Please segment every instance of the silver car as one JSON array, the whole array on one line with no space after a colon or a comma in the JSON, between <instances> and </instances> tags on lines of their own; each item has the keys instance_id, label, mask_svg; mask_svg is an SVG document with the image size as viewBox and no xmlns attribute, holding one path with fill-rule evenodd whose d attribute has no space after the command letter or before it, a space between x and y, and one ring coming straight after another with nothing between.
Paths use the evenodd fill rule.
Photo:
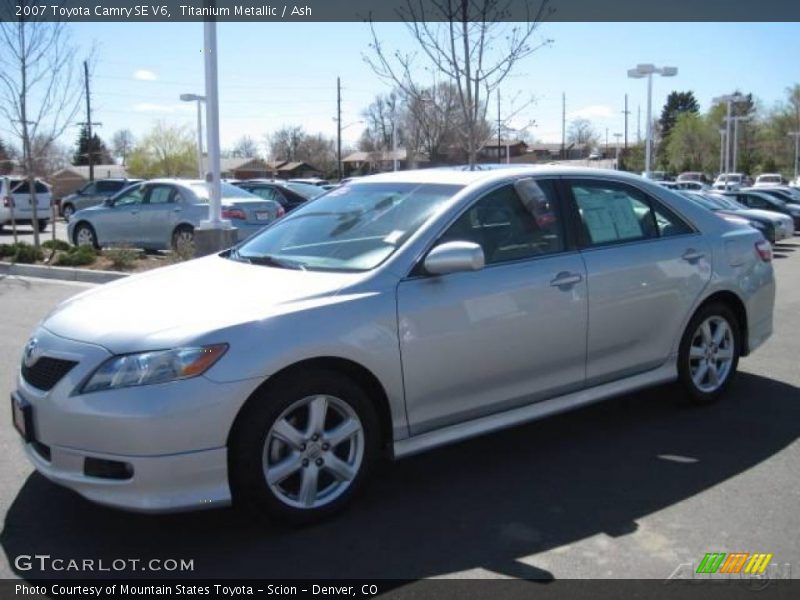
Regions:
<instances>
[{"instance_id":1,"label":"silver car","mask_svg":"<svg viewBox=\"0 0 800 600\"><path fill-rule=\"evenodd\" d=\"M167 511L206 508L236 501L284 521L305 521L325 516L347 504L382 454L398 458L643 388L677 380L694 403L712 403L732 384L739 357L754 351L772 334L775 289L770 244L753 228L732 223L645 179L608 170L520 167L493 171L425 170L378 175L353 182L304 205L235 248L216 255L138 275L82 293L55 308L35 330L24 351L13 397L14 418L31 461L43 475L99 503L137 511Z\"/></svg>"},{"instance_id":2,"label":"silver car","mask_svg":"<svg viewBox=\"0 0 800 600\"><path fill-rule=\"evenodd\" d=\"M204 220L208 219L209 204L208 185L200 180L154 179L127 187L100 205L75 212L68 222L68 237L77 245L90 245L97 248L117 244L131 245L140 248L157 250L175 248L193 241L194 229ZM243 240L283 215L285 211L278 202L260 198L233 185L222 183L222 218L230 220L237 229L239 239Z\"/></svg>"},{"instance_id":3,"label":"silver car","mask_svg":"<svg viewBox=\"0 0 800 600\"><path fill-rule=\"evenodd\" d=\"M87 183L83 187L68 195L62 198L60 204L61 210L61 214L67 222L74 213L80 210L101 204L122 190L132 185L143 182L141 179L101 179Z\"/></svg>"}]
</instances>

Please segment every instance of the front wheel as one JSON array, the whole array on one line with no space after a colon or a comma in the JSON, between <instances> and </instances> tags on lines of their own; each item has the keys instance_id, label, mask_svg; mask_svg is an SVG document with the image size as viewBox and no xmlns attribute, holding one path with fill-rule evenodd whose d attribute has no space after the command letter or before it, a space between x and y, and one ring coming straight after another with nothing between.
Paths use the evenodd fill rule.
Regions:
<instances>
[{"instance_id":1,"label":"front wheel","mask_svg":"<svg viewBox=\"0 0 800 600\"><path fill-rule=\"evenodd\" d=\"M741 345L739 324L736 316L730 308L723 304L711 304L700 309L691 320L681 342L678 360L679 379L691 401L698 404L707 404L715 401L727 390L733 379L737 368Z\"/></svg>"},{"instance_id":2,"label":"front wheel","mask_svg":"<svg viewBox=\"0 0 800 600\"><path fill-rule=\"evenodd\" d=\"M293 523L306 523L326 517L345 507L362 484L377 454L378 434L377 418L369 398L361 388L347 377L332 371L315 371L277 381L258 397L252 399L239 419L230 443L229 462L231 485L235 498L262 514Z\"/></svg>"},{"instance_id":3,"label":"front wheel","mask_svg":"<svg viewBox=\"0 0 800 600\"><path fill-rule=\"evenodd\" d=\"M75 209L72 204L65 204L62 208L62 216L65 221L69 221L72 216L75 212Z\"/></svg>"},{"instance_id":4,"label":"front wheel","mask_svg":"<svg viewBox=\"0 0 800 600\"><path fill-rule=\"evenodd\" d=\"M96 234L92 226L87 223L81 223L76 226L74 233L74 242L76 246L89 246L99 250Z\"/></svg>"}]
</instances>

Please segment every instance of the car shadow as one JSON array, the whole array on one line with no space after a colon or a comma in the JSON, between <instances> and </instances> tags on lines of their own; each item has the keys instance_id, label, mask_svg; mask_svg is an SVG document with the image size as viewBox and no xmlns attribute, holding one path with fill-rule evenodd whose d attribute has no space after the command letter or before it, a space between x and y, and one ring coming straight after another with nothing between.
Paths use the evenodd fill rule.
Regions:
<instances>
[{"instance_id":1,"label":"car shadow","mask_svg":"<svg viewBox=\"0 0 800 600\"><path fill-rule=\"evenodd\" d=\"M193 558L196 571L185 575L208 578L417 578L435 576L479 567L508 576L551 581L552 574L517 559L601 533L619 537L637 530L637 519L684 500L772 457L800 436L800 396L795 386L743 372L722 402L711 406L691 407L678 400L674 385L651 389L386 465L351 509L330 521L301 529L259 524L245 513L229 509L161 516L136 515L97 506L33 473L26 481L7 513L0 541L15 574L30 579L82 574L15 570L14 559L17 555L43 553L62 558ZM143 576L136 572L118 572L113 576Z\"/></svg>"}]
</instances>

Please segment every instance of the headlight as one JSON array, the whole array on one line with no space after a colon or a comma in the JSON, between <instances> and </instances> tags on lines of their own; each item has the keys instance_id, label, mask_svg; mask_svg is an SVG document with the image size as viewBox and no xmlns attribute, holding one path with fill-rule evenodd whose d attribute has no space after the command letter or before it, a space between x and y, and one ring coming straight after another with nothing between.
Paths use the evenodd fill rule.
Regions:
<instances>
[{"instance_id":1,"label":"headlight","mask_svg":"<svg viewBox=\"0 0 800 600\"><path fill-rule=\"evenodd\" d=\"M81 392L85 393L103 390L168 382L198 376L210 368L228 349L228 344L218 344L200 347L190 347L125 355L110 358L99 367L82 387Z\"/></svg>"}]
</instances>

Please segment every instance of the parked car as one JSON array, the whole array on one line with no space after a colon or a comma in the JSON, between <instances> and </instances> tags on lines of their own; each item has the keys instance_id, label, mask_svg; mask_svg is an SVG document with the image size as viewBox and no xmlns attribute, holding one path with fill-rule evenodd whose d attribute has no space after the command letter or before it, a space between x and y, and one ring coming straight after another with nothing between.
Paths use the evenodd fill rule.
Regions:
<instances>
[{"instance_id":1,"label":"parked car","mask_svg":"<svg viewBox=\"0 0 800 600\"><path fill-rule=\"evenodd\" d=\"M314 177L312 178L292 178L288 180L290 183L294 183L311 185L318 186L326 185L330 182L321 178Z\"/></svg>"},{"instance_id":2,"label":"parked car","mask_svg":"<svg viewBox=\"0 0 800 600\"><path fill-rule=\"evenodd\" d=\"M101 204L107 199L113 196L125 188L144 181L140 179L110 178L93 181L88 183L78 190L62 198L60 204L60 209L61 215L65 220L69 220L76 211L80 210Z\"/></svg>"},{"instance_id":3,"label":"parked car","mask_svg":"<svg viewBox=\"0 0 800 600\"><path fill-rule=\"evenodd\" d=\"M771 188L759 188L745 191L743 190L730 194L736 201L750 208L765 210L782 213L790 216L793 220L795 230L800 229L800 206L788 203L784 199L779 196L773 195Z\"/></svg>"},{"instance_id":4,"label":"parked car","mask_svg":"<svg viewBox=\"0 0 800 600\"><path fill-rule=\"evenodd\" d=\"M754 186L757 187L784 185L786 184L786 180L782 176L781 174L773 173L767 173L757 176L756 178Z\"/></svg>"},{"instance_id":5,"label":"parked car","mask_svg":"<svg viewBox=\"0 0 800 600\"><path fill-rule=\"evenodd\" d=\"M703 207L715 213L719 216L731 222L738 222L746 224L761 232L765 239L773 244L777 241L787 238L787 234L781 222L761 215L749 214L746 209L734 209L728 206L724 206L722 202L718 202L716 197L709 195L708 196L692 192L683 192L684 196Z\"/></svg>"},{"instance_id":6,"label":"parked car","mask_svg":"<svg viewBox=\"0 0 800 600\"><path fill-rule=\"evenodd\" d=\"M5 225L12 226L12 213L13 219L17 226L22 225L33 226L33 206L30 196L30 188L28 179L17 177L4 177L4 182L0 187L5 190L0 198L0 231ZM52 195L49 185L38 179L34 179L34 197L36 202L38 226L40 231L45 231L51 216L51 209Z\"/></svg>"},{"instance_id":7,"label":"parked car","mask_svg":"<svg viewBox=\"0 0 800 600\"><path fill-rule=\"evenodd\" d=\"M61 304L42 321L25 347L11 406L27 455L40 473L98 503L147 512L205 508L236 501L285 521L307 521L330 515L352 499L381 455L399 458L642 388L677 380L691 400L702 405L717 400L732 385L740 356L754 352L772 333L775 286L770 244L753 228L728 222L672 192L636 176L607 170L520 167L493 171L421 170L382 174L341 187L300 207L231 250L94 288Z\"/></svg>"},{"instance_id":8,"label":"parked car","mask_svg":"<svg viewBox=\"0 0 800 600\"><path fill-rule=\"evenodd\" d=\"M100 205L76 212L68 222L68 237L77 245L88 245L96 247L118 244L127 244L140 248L156 250L174 248L193 242L195 228L209 216L209 196L207 183L198 180L155 179L130 186ZM261 198L227 183L222 183L222 218L230 220L237 229L239 240L244 239L283 215L285 211L279 203Z\"/></svg>"},{"instance_id":9,"label":"parked car","mask_svg":"<svg viewBox=\"0 0 800 600\"><path fill-rule=\"evenodd\" d=\"M652 171L648 172L644 171L640 174L645 178L656 182L661 181L667 181L668 179L667 175L665 171Z\"/></svg>"},{"instance_id":10,"label":"parked car","mask_svg":"<svg viewBox=\"0 0 800 600\"><path fill-rule=\"evenodd\" d=\"M792 238L795 232L794 221L791 215L764 209L750 208L736 201L732 195L721 193L708 193L703 196L724 210L730 211L739 216L749 219L759 218L768 220L774 225L775 231L775 242L785 239Z\"/></svg>"},{"instance_id":11,"label":"parked car","mask_svg":"<svg viewBox=\"0 0 800 600\"><path fill-rule=\"evenodd\" d=\"M744 188L743 191L759 191L783 200L788 203L793 204L800 204L800 191L790 186L776 186L764 186L757 188Z\"/></svg>"},{"instance_id":12,"label":"parked car","mask_svg":"<svg viewBox=\"0 0 800 600\"><path fill-rule=\"evenodd\" d=\"M235 185L240 188L262 198L279 202L287 214L310 199L325 193L325 187L281 180L268 180L254 179L241 181Z\"/></svg>"},{"instance_id":13,"label":"parked car","mask_svg":"<svg viewBox=\"0 0 800 600\"><path fill-rule=\"evenodd\" d=\"M684 172L679 174L676 180L678 182L684 183L685 182L691 182L704 184L708 182L705 174L701 172Z\"/></svg>"},{"instance_id":14,"label":"parked car","mask_svg":"<svg viewBox=\"0 0 800 600\"><path fill-rule=\"evenodd\" d=\"M731 173L727 174L720 174L713 183L712 188L716 190L737 190L746 185L746 180L745 175L738 173Z\"/></svg>"}]
</instances>

